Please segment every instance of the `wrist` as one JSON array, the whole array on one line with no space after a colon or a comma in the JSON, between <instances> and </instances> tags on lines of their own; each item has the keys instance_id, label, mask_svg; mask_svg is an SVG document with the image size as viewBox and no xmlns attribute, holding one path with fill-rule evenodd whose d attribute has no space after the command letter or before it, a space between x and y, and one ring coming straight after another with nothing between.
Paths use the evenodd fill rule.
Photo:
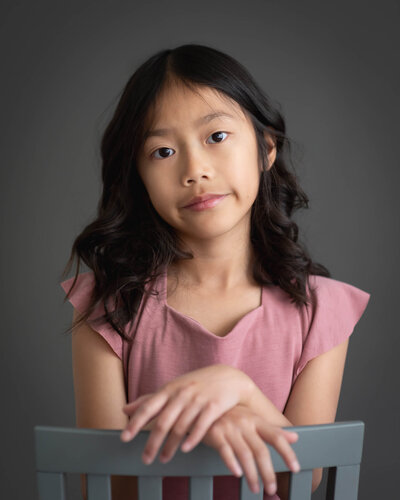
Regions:
<instances>
[{"instance_id":1,"label":"wrist","mask_svg":"<svg viewBox=\"0 0 400 500\"><path fill-rule=\"evenodd\" d=\"M240 400L239 404L246 406L250 408L252 404L257 386L254 382L248 375L244 374L244 378L242 388Z\"/></svg>"},{"instance_id":2,"label":"wrist","mask_svg":"<svg viewBox=\"0 0 400 500\"><path fill-rule=\"evenodd\" d=\"M248 396L245 403L248 408L261 417L266 419L270 424L275 425L281 427L289 427L293 425L283 414L261 390L253 381L253 388L248 392Z\"/></svg>"}]
</instances>

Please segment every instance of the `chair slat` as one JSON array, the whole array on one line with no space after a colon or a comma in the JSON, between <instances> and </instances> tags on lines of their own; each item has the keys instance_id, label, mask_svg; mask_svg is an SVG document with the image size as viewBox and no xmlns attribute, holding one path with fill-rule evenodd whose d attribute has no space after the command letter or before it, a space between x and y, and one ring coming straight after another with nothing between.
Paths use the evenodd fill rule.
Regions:
<instances>
[{"instance_id":1,"label":"chair slat","mask_svg":"<svg viewBox=\"0 0 400 500\"><path fill-rule=\"evenodd\" d=\"M111 484L110 475L101 475L89 473L87 476L87 486L88 500L111 500Z\"/></svg>"},{"instance_id":2,"label":"chair slat","mask_svg":"<svg viewBox=\"0 0 400 500\"><path fill-rule=\"evenodd\" d=\"M359 463L354 465L333 467L329 469L327 487L327 500L357 500L358 496L358 491L360 468Z\"/></svg>"},{"instance_id":3,"label":"chair slat","mask_svg":"<svg viewBox=\"0 0 400 500\"><path fill-rule=\"evenodd\" d=\"M162 476L146 476L140 477L139 475L138 480L138 500L162 500Z\"/></svg>"},{"instance_id":4,"label":"chair slat","mask_svg":"<svg viewBox=\"0 0 400 500\"><path fill-rule=\"evenodd\" d=\"M162 500L162 477L190 476L190 500L205 500L212 499L213 477L229 475L229 470L217 452L201 443L188 455L178 451L170 462L163 464L156 460L150 465L142 464L141 455L149 435L149 431L140 431L132 443L121 443L119 430L70 428L66 427L35 426L35 458L40 500L66 500L65 474L87 474L89 495L88 500L111 500L111 475L133 475L138 477L138 491L140 500ZM360 421L351 421L320 425L291 427L287 429L299 433L299 440L292 445L301 465L301 471L296 474L291 473L281 456L271 445L267 444L275 472L290 472L289 488L290 500L310 500L312 485L312 469L317 468L328 468L327 500L357 500L360 467L364 434L364 423ZM263 484L259 475L260 494L255 494L249 489L245 475L240 480L240 500L263 500Z\"/></svg>"},{"instance_id":5,"label":"chair slat","mask_svg":"<svg viewBox=\"0 0 400 500\"><path fill-rule=\"evenodd\" d=\"M290 472L289 489L289 500L310 500L312 491L312 470L302 470L295 474Z\"/></svg>"},{"instance_id":6,"label":"chair slat","mask_svg":"<svg viewBox=\"0 0 400 500\"><path fill-rule=\"evenodd\" d=\"M240 484L240 500L263 500L263 484L260 484L260 475L258 478L259 486L260 490L258 494L253 493L250 489L248 485L247 481L244 475L241 477Z\"/></svg>"},{"instance_id":7,"label":"chair slat","mask_svg":"<svg viewBox=\"0 0 400 500\"><path fill-rule=\"evenodd\" d=\"M213 476L207 477L190 477L189 486L189 500L213 500Z\"/></svg>"},{"instance_id":8,"label":"chair slat","mask_svg":"<svg viewBox=\"0 0 400 500\"><path fill-rule=\"evenodd\" d=\"M66 500L66 474L61 472L62 473L50 472L52 473L42 472L37 472L37 482L40 500Z\"/></svg>"}]
</instances>

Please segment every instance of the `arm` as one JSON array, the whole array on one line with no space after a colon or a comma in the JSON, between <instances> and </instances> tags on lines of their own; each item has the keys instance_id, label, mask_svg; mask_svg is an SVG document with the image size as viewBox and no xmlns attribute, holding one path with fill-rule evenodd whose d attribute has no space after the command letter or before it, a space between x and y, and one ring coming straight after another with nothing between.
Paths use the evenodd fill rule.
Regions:
<instances>
[{"instance_id":1,"label":"arm","mask_svg":"<svg viewBox=\"0 0 400 500\"><path fill-rule=\"evenodd\" d=\"M349 339L309 361L296 380L289 397L283 415L255 384L246 403L255 413L270 420L276 425L284 427L333 423L335 420L340 393ZM278 482L278 494L282 500L286 500L288 496L289 478L289 472L276 473ZM323 468L313 469L312 486L312 493L318 488L322 478Z\"/></svg>"},{"instance_id":2,"label":"arm","mask_svg":"<svg viewBox=\"0 0 400 500\"><path fill-rule=\"evenodd\" d=\"M122 362L103 338L86 323L72 331L72 356L76 419L76 427L81 428L117 429L122 430L128 422L128 416L123 413L122 408L126 402ZM111 475L111 482L112 496L113 500L137 500L137 476L123 476ZM82 497L87 500L86 474L81 474ZM74 308L74 319L77 313Z\"/></svg>"}]
</instances>

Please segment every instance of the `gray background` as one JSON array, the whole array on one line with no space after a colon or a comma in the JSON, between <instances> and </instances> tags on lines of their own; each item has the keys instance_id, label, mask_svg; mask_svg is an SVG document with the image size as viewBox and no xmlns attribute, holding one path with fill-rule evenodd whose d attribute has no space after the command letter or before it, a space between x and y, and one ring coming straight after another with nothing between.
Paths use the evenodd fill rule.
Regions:
<instances>
[{"instance_id":1,"label":"gray background","mask_svg":"<svg viewBox=\"0 0 400 500\"><path fill-rule=\"evenodd\" d=\"M2 1L0 8L1 111L0 115L1 179L1 289L3 327L1 369L2 399L1 496L10 499L36 499L33 442L34 424L74 426L74 413L70 337L61 337L61 331L71 323L72 307L63 303L64 294L58 283L75 237L93 217L100 190L100 167L99 140L125 82L139 64L158 50L186 43L204 43L229 53L244 64L270 96L281 103L289 134L296 143L294 160L302 185L309 197L311 209L296 216L314 259L327 265L335 279L345 281L371 293L370 303L351 338L337 420L361 419L367 424L358 498L365 500L395 497L398 492L399 444L397 367L399 350L398 313L399 251L398 195L399 177L399 34L400 6L396 0L335 2L250 0L244 1L105 1ZM71 478L70 487L74 499L78 497L76 483Z\"/></svg>"}]
</instances>

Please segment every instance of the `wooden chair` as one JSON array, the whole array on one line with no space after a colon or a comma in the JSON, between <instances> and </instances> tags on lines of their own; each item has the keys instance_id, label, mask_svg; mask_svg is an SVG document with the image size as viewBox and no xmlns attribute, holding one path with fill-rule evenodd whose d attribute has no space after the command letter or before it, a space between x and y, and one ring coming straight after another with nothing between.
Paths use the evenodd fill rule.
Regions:
<instances>
[{"instance_id":1,"label":"wooden chair","mask_svg":"<svg viewBox=\"0 0 400 500\"><path fill-rule=\"evenodd\" d=\"M151 430L139 431L132 442L125 443L120 440L120 430L72 428L45 426L34 426L37 481L40 500L66 500L66 473L87 473L88 500L111 500L111 486L110 475L138 475L138 490L139 500L162 500L162 477L171 476L190 476L189 500L212 500L213 490L213 476L232 474L216 450L200 442L190 453L184 453L178 448L173 458L166 464L159 463L157 456L151 465L145 465L140 458ZM364 421L347 421L330 424L290 427L285 428L299 433L299 439L292 446L300 462L301 470L298 474L290 473L289 500L307 500L311 499L312 468L328 467L327 500L356 500L357 496L364 435ZM240 500L263 500L263 484L259 475L260 493L255 494L248 487L244 474L241 479ZM266 443L271 454L275 472L290 471L281 457L273 447Z\"/></svg>"}]
</instances>

